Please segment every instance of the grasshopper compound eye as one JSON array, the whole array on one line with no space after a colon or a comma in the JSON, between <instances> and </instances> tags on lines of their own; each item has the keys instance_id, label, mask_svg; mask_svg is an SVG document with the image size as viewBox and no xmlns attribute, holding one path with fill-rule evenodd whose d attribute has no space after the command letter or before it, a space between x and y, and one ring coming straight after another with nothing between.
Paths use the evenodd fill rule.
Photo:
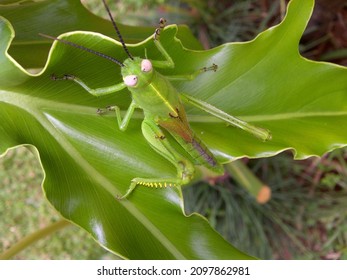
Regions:
<instances>
[{"instance_id":1,"label":"grasshopper compound eye","mask_svg":"<svg viewBox=\"0 0 347 280\"><path fill-rule=\"evenodd\" d=\"M135 75L127 75L129 76L125 76L123 79L124 82L126 86L132 87L136 86L138 79L139 78Z\"/></svg>"},{"instance_id":2,"label":"grasshopper compound eye","mask_svg":"<svg viewBox=\"0 0 347 280\"><path fill-rule=\"evenodd\" d=\"M143 59L141 63L141 71L144 72L150 72L152 69L152 65L151 61L147 59Z\"/></svg>"}]
</instances>

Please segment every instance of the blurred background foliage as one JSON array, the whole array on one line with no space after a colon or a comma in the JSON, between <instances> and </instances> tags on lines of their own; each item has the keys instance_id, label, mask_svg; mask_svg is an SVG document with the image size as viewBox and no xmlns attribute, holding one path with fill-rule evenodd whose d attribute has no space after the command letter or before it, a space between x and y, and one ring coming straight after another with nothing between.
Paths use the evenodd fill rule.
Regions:
<instances>
[{"instance_id":1,"label":"blurred background foliage","mask_svg":"<svg viewBox=\"0 0 347 280\"><path fill-rule=\"evenodd\" d=\"M259 179L272 188L272 198L266 205L259 205L248 192L228 175L208 183L200 183L184 188L185 206L188 213L195 211L205 215L213 226L228 240L235 246L248 253L262 259L347 259L347 149L340 149L319 158L310 158L295 162L290 151L284 152L274 157L254 160L243 160ZM260 32L280 22L285 13L287 1L281 0L237 0L233 1L201 0L172 1L166 0L129 0L127 1L108 1L117 21L132 25L157 25L159 17L165 17L169 23L187 24L192 30L205 48L211 48L226 42L245 41L251 40ZM59 219L59 217L44 198L40 187L43 175L38 159L27 149L22 147L10 151L6 156L0 159L0 211L1 215L0 230L0 252L9 247L26 235ZM300 44L300 51L303 56L315 60L333 62L347 67L347 4L345 0L316 0L315 10ZM100 247L82 230L74 226L70 226L42 240L15 256L19 259L111 259L116 257ZM101 16L108 18L100 0L82 0L86 7Z\"/></svg>"}]
</instances>

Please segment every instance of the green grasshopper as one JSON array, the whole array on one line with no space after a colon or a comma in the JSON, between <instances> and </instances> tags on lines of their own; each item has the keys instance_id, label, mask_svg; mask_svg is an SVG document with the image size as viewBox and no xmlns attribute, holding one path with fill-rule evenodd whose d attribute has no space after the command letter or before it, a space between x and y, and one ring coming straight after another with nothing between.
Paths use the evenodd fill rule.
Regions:
<instances>
[{"instance_id":1,"label":"green grasshopper","mask_svg":"<svg viewBox=\"0 0 347 280\"><path fill-rule=\"evenodd\" d=\"M153 68L174 68L175 64L159 40L161 30L165 27L165 20L160 18L160 23L153 36L154 44L165 60L159 61L133 57L130 53L121 35L108 6L104 0L102 1L124 50L128 57L124 62L96 51L62 39L42 34L40 35L83 50L113 61L121 67L121 74L124 82L107 87L93 89L80 79L72 75L65 75L60 78L52 75L52 80L70 80L78 84L91 94L95 96L101 96L113 93L126 88L132 93L132 101L122 120L119 107L111 105L108 109L115 112L120 131L125 131L135 109L140 108L144 113L144 119L142 123L142 133L153 149L173 164L177 169L177 177L160 179L156 178L133 178L126 193L117 197L119 199L125 199L139 185L155 187L181 186L189 183L193 178L195 171L195 164L204 166L217 174L224 174L224 169L204 143L198 138L189 125L183 104L184 102L199 108L232 125L242 129L265 141L272 137L268 130L254 126L234 117L203 101L177 91L170 82L170 80L192 80L199 75L207 71L216 71L218 66L214 64L210 67L205 67L187 75L175 76L163 76ZM162 128L169 132L193 159L194 163L179 153L173 148L163 132ZM99 114L103 111L99 109Z\"/></svg>"}]
</instances>

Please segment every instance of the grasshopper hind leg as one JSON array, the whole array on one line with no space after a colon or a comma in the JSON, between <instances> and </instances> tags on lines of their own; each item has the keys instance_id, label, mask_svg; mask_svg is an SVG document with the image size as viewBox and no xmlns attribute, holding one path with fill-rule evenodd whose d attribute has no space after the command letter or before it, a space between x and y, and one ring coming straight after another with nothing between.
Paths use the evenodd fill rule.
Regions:
<instances>
[{"instance_id":1,"label":"grasshopper hind leg","mask_svg":"<svg viewBox=\"0 0 347 280\"><path fill-rule=\"evenodd\" d=\"M115 197L119 200L121 200L128 197L137 186L143 186L155 188L177 187L182 185L182 180L177 178L158 179L156 178L135 178L131 180L131 183L125 194Z\"/></svg>"},{"instance_id":2,"label":"grasshopper hind leg","mask_svg":"<svg viewBox=\"0 0 347 280\"><path fill-rule=\"evenodd\" d=\"M152 119L145 118L142 124L142 131L144 136L154 150L171 162L177 169L177 177L171 178L136 178L132 179L131 183L125 194L117 197L120 200L125 198L138 186L142 186L159 188L172 187L178 187L188 183L192 180L195 170L194 166L189 160L185 158L181 155L174 149L166 138L162 131Z\"/></svg>"}]
</instances>

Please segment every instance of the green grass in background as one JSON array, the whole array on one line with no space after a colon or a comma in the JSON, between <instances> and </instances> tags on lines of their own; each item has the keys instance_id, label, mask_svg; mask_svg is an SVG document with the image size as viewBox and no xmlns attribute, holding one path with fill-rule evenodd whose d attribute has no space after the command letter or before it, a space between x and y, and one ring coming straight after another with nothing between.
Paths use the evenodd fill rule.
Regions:
<instances>
[{"instance_id":1,"label":"green grass in background","mask_svg":"<svg viewBox=\"0 0 347 280\"><path fill-rule=\"evenodd\" d=\"M236 247L260 258L271 259L347 259L347 163L347 149L340 149L326 155L321 159L315 158L299 161L294 161L290 153L286 152L272 158L249 160L248 165L255 174L272 188L272 198L266 205L259 205L242 186L238 185L232 178L227 178L219 182L213 187L199 184L185 190L185 200L188 211L197 211L206 216L212 225Z\"/></svg>"},{"instance_id":2,"label":"green grass in background","mask_svg":"<svg viewBox=\"0 0 347 280\"><path fill-rule=\"evenodd\" d=\"M41 185L43 178L43 173L39 161L34 154L28 149L23 147L10 150L4 157L0 158L0 253L9 248L24 237L61 219L60 217L44 197ZM14 259L114 259L117 257L102 248L83 230L76 226L71 225L39 241L16 255Z\"/></svg>"}]
</instances>

